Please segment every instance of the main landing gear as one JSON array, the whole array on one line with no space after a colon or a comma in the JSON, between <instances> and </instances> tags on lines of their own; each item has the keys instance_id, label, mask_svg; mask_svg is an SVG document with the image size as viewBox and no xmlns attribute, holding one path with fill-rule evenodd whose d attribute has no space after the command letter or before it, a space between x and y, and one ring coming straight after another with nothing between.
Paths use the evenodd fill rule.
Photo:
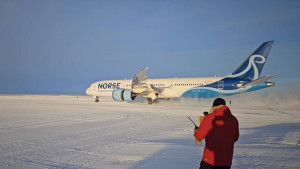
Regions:
<instances>
[{"instance_id":1,"label":"main landing gear","mask_svg":"<svg viewBox=\"0 0 300 169\"><path fill-rule=\"evenodd\" d=\"M159 100L157 99L154 100L150 99L148 101L149 106L150 105L154 103L159 103Z\"/></svg>"},{"instance_id":2,"label":"main landing gear","mask_svg":"<svg viewBox=\"0 0 300 169\"><path fill-rule=\"evenodd\" d=\"M95 97L95 102L99 102L99 97Z\"/></svg>"}]
</instances>

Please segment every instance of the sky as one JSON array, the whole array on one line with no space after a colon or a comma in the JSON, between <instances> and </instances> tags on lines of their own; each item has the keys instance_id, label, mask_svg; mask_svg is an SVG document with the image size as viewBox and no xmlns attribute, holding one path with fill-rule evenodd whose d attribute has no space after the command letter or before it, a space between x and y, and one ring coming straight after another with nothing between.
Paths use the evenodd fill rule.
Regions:
<instances>
[{"instance_id":1,"label":"sky","mask_svg":"<svg viewBox=\"0 0 300 169\"><path fill-rule=\"evenodd\" d=\"M300 1L288 0L219 1L179 0L151 0L147 1L135 0L111 0L107 1L95 0L53 0L49 1L33 0L0 0L0 94L84 94L86 88L94 81L120 79L131 79L135 73L145 67L150 67L147 72L148 78L226 76L238 67L262 42L273 40L275 41L261 75L276 75L272 80L277 83L275 90L286 88L297 88L300 81L300 55Z\"/></svg>"}]
</instances>

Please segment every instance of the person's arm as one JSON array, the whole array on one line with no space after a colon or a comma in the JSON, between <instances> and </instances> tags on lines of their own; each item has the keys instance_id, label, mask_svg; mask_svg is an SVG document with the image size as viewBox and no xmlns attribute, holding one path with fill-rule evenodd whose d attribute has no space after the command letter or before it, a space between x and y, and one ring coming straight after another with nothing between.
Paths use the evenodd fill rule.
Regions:
<instances>
[{"instance_id":1,"label":"person's arm","mask_svg":"<svg viewBox=\"0 0 300 169\"><path fill-rule=\"evenodd\" d=\"M199 127L196 131L195 134L195 135L198 140L206 139L205 138L208 132L211 128L210 120L207 116L205 117L204 118Z\"/></svg>"},{"instance_id":2,"label":"person's arm","mask_svg":"<svg viewBox=\"0 0 300 169\"><path fill-rule=\"evenodd\" d=\"M239 124L237 120L237 126L235 130L234 137L234 142L236 142L239 138Z\"/></svg>"}]
</instances>

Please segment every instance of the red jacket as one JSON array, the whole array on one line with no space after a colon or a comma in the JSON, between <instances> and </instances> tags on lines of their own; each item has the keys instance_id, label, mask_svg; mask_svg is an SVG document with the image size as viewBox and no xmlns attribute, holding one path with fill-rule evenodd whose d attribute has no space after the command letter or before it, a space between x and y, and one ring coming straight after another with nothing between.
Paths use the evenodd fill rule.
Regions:
<instances>
[{"instance_id":1,"label":"red jacket","mask_svg":"<svg viewBox=\"0 0 300 169\"><path fill-rule=\"evenodd\" d=\"M195 134L197 139L201 140L205 139L206 144L204 150L202 160L207 163L218 166L231 166L232 162L233 155L234 143L238 140L239 136L238 120L231 113L230 109L226 106L221 106L208 115L204 117L204 118Z\"/></svg>"}]
</instances>

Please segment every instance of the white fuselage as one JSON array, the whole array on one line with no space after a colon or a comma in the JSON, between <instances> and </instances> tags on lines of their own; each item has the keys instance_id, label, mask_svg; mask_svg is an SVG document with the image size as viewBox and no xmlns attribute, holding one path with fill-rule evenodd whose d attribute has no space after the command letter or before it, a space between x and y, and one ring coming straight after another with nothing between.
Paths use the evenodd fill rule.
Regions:
<instances>
[{"instance_id":1,"label":"white fuselage","mask_svg":"<svg viewBox=\"0 0 300 169\"><path fill-rule=\"evenodd\" d=\"M157 98L168 98L181 97L182 94L186 91L190 89L195 87L207 85L213 83L222 79L224 77L200 77L198 78L176 78L154 79L147 79L148 84L153 86L154 87L159 89L163 89L161 94L157 96L159 97ZM128 89L132 89L132 80L105 80L101 81L98 81L90 85L88 89L86 90L86 94L93 96L99 97L104 96L112 96L112 92L116 89L119 88Z\"/></svg>"}]
</instances>

